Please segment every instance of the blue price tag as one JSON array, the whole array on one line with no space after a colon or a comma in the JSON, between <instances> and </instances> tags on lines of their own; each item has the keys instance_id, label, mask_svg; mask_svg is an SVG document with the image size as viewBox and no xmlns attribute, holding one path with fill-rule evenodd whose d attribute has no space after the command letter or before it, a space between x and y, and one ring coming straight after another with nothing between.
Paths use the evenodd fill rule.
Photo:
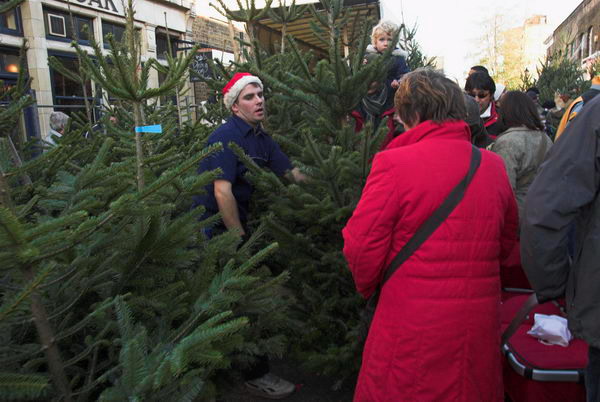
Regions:
<instances>
[{"instance_id":1,"label":"blue price tag","mask_svg":"<svg viewBox=\"0 0 600 402\"><path fill-rule=\"evenodd\" d=\"M160 125L150 125L152 126L147 126L135 127L135 132L138 133L162 133L162 126Z\"/></svg>"}]
</instances>

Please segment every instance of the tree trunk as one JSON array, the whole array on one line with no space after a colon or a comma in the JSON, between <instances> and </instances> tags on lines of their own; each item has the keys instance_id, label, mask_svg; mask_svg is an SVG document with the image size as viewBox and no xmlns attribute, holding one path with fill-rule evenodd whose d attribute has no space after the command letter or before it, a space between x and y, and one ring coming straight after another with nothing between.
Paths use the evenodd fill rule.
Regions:
<instances>
[{"instance_id":1,"label":"tree trunk","mask_svg":"<svg viewBox=\"0 0 600 402\"><path fill-rule=\"evenodd\" d=\"M14 130L12 136L10 135L7 136L7 141L11 158L13 162L16 167L21 168L23 164L21 157L18 151L12 138L15 134L18 129L18 124ZM28 185L32 185L31 178L25 172L20 175L23 184Z\"/></svg>"},{"instance_id":2,"label":"tree trunk","mask_svg":"<svg viewBox=\"0 0 600 402\"><path fill-rule=\"evenodd\" d=\"M10 196L9 185L4 172L0 171L0 205L12 211L13 204L12 206L12 201Z\"/></svg>"},{"instance_id":3,"label":"tree trunk","mask_svg":"<svg viewBox=\"0 0 600 402\"><path fill-rule=\"evenodd\" d=\"M144 183L143 168L144 160L142 142L142 133L138 132L135 128L144 126L142 107L141 102L135 102L134 105L135 132L136 152L137 181L138 185L138 191L141 192L144 187Z\"/></svg>"},{"instance_id":4,"label":"tree trunk","mask_svg":"<svg viewBox=\"0 0 600 402\"><path fill-rule=\"evenodd\" d=\"M285 53L285 39L287 24L285 23L283 24L282 25L282 29L281 33L282 37L281 44L281 54Z\"/></svg>"},{"instance_id":5,"label":"tree trunk","mask_svg":"<svg viewBox=\"0 0 600 402\"><path fill-rule=\"evenodd\" d=\"M31 309L35 326L46 356L50 373L56 387L62 398L68 402L72 401L70 385L64 370L64 364L61 357L59 349L55 342L55 336L46 311L41 298L37 291L34 291L31 296ZM34 270L30 267L25 268L25 277L30 281L35 278Z\"/></svg>"}]
</instances>

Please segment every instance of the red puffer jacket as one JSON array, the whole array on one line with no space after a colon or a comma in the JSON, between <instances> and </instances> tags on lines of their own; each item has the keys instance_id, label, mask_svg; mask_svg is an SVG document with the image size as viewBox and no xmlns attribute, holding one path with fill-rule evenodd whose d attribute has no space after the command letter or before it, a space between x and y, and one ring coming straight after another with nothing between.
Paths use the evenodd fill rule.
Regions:
<instances>
[{"instance_id":1,"label":"red puffer jacket","mask_svg":"<svg viewBox=\"0 0 600 402\"><path fill-rule=\"evenodd\" d=\"M363 354L363 361L355 393L354 401L485 401L503 401L500 342L500 290L499 273L501 262L507 257L514 245L517 228L517 211L516 204L501 157L482 149L481 164L461 202L449 217L388 281L382 291ZM465 122L454 121L437 124L427 121L395 138L385 151L377 154L359 203L343 232L345 243L344 251L358 291L368 298L376 288L385 268L418 228L431 214L467 172L471 155L470 132Z\"/></svg>"}]
</instances>

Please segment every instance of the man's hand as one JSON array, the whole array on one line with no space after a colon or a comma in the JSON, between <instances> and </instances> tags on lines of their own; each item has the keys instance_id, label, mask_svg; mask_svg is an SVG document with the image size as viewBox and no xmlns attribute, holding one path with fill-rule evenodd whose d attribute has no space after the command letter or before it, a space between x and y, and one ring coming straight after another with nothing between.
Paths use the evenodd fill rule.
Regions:
<instances>
[{"instance_id":1,"label":"man's hand","mask_svg":"<svg viewBox=\"0 0 600 402\"><path fill-rule=\"evenodd\" d=\"M227 229L235 229L240 233L240 237L245 235L244 230L239 218L239 214L236 200L232 192L232 183L226 180L215 180L214 185L214 193L223 222Z\"/></svg>"},{"instance_id":2,"label":"man's hand","mask_svg":"<svg viewBox=\"0 0 600 402\"><path fill-rule=\"evenodd\" d=\"M391 87L395 89L397 89L399 87L399 83L398 80L393 80L391 83Z\"/></svg>"},{"instance_id":3,"label":"man's hand","mask_svg":"<svg viewBox=\"0 0 600 402\"><path fill-rule=\"evenodd\" d=\"M294 181L299 182L305 182L309 180L309 176L306 175L301 172L300 172L299 168L295 167L290 172Z\"/></svg>"}]
</instances>

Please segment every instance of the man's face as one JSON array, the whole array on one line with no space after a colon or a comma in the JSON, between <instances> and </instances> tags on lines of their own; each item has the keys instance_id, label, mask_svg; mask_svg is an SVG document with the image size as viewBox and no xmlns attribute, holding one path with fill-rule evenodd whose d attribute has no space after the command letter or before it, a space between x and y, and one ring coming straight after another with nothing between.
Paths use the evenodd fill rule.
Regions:
<instances>
[{"instance_id":1,"label":"man's face","mask_svg":"<svg viewBox=\"0 0 600 402\"><path fill-rule=\"evenodd\" d=\"M381 53L385 51L389 46L392 40L392 36L388 33L384 33L379 35L376 39L375 47L377 51Z\"/></svg>"},{"instance_id":2,"label":"man's face","mask_svg":"<svg viewBox=\"0 0 600 402\"><path fill-rule=\"evenodd\" d=\"M255 126L265 118L263 91L258 85L248 83L240 93L236 101L231 107L233 114L239 117L250 125Z\"/></svg>"},{"instance_id":3,"label":"man's face","mask_svg":"<svg viewBox=\"0 0 600 402\"><path fill-rule=\"evenodd\" d=\"M469 93L475 99L479 106L480 114L484 112L489 106L492 99L492 95L490 91L481 89L474 89Z\"/></svg>"}]
</instances>

